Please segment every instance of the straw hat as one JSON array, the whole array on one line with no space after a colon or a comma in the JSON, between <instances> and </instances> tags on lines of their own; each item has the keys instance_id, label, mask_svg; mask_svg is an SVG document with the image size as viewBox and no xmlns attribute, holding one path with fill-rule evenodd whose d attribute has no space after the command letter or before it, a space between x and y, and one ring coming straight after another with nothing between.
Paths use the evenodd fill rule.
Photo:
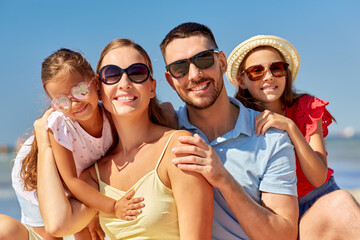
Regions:
<instances>
[{"instance_id":1,"label":"straw hat","mask_svg":"<svg viewBox=\"0 0 360 240\"><path fill-rule=\"evenodd\" d=\"M232 51L227 60L228 65L226 75L229 81L236 87L238 87L238 83L236 79L238 72L240 66L246 55L253 49L260 46L269 46L274 48L278 50L283 56L288 64L290 69L292 73L292 81L294 81L297 75L300 63L300 57L296 49L286 40L276 36L268 35L259 35L251 38L241 43Z\"/></svg>"}]
</instances>

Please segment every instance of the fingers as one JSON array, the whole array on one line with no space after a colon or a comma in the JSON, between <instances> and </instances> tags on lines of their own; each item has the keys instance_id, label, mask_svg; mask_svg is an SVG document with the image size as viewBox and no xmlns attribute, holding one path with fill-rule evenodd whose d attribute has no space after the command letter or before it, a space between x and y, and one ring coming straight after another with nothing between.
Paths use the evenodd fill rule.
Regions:
<instances>
[{"instance_id":1,"label":"fingers","mask_svg":"<svg viewBox=\"0 0 360 240\"><path fill-rule=\"evenodd\" d=\"M130 191L125 194L124 199L125 197L128 201L129 200L134 196L135 192L134 188L133 190L132 188Z\"/></svg>"},{"instance_id":2,"label":"fingers","mask_svg":"<svg viewBox=\"0 0 360 240\"><path fill-rule=\"evenodd\" d=\"M203 174L204 168L204 166L203 165L189 164L177 164L177 167L182 170L185 171L197 172L198 173Z\"/></svg>"},{"instance_id":3,"label":"fingers","mask_svg":"<svg viewBox=\"0 0 360 240\"><path fill-rule=\"evenodd\" d=\"M43 115L42 118L43 118L47 119L51 114L51 113L55 111L53 108L49 108Z\"/></svg>"},{"instance_id":4,"label":"fingers","mask_svg":"<svg viewBox=\"0 0 360 240\"><path fill-rule=\"evenodd\" d=\"M183 145L185 146L181 146L172 148L172 153L173 153L178 157L180 157L186 155L190 155L202 157L206 157L206 150L203 149L196 146L190 145Z\"/></svg>"},{"instance_id":5,"label":"fingers","mask_svg":"<svg viewBox=\"0 0 360 240\"><path fill-rule=\"evenodd\" d=\"M179 167L179 165L186 164L190 164L203 166L207 164L206 158L191 156L191 155L189 156L179 157L172 160L173 163Z\"/></svg>"},{"instance_id":6,"label":"fingers","mask_svg":"<svg viewBox=\"0 0 360 240\"><path fill-rule=\"evenodd\" d=\"M274 113L268 110L266 110L256 115L255 120L254 126L255 128L255 133L258 137L261 133L261 135L264 135L266 131L269 127L268 125L265 129L264 126L264 125L268 123L271 119L273 114Z\"/></svg>"},{"instance_id":7,"label":"fingers","mask_svg":"<svg viewBox=\"0 0 360 240\"><path fill-rule=\"evenodd\" d=\"M193 135L195 136L181 136L177 139L183 144L184 144L196 146L203 149L207 150L209 147L207 143L197 134Z\"/></svg>"}]
</instances>

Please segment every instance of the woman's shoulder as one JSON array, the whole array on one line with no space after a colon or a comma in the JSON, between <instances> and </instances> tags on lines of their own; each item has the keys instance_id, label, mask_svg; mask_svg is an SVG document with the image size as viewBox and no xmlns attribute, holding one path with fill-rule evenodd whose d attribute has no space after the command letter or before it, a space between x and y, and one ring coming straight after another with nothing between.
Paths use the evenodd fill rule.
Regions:
<instances>
[{"instance_id":1,"label":"woman's shoulder","mask_svg":"<svg viewBox=\"0 0 360 240\"><path fill-rule=\"evenodd\" d=\"M178 140L179 137L184 136L192 136L192 133L188 132L190 131L182 130L175 130L171 129L173 130L169 130L161 137L164 139L168 139L169 145L176 145L181 143Z\"/></svg>"}]
</instances>

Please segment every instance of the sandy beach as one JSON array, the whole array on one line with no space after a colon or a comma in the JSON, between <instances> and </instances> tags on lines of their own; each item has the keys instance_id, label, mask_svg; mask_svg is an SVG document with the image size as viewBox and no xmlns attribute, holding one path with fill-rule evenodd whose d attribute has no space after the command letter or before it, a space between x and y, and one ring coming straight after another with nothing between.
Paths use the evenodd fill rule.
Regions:
<instances>
[{"instance_id":1,"label":"sandy beach","mask_svg":"<svg viewBox=\"0 0 360 240\"><path fill-rule=\"evenodd\" d=\"M346 190L351 193L359 204L360 204L360 189L354 189L350 190Z\"/></svg>"}]
</instances>

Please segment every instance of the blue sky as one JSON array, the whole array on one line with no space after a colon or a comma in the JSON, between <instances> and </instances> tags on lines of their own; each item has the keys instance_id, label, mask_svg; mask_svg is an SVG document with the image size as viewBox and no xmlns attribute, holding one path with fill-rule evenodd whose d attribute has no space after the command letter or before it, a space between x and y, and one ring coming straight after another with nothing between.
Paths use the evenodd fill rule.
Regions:
<instances>
[{"instance_id":1,"label":"blue sky","mask_svg":"<svg viewBox=\"0 0 360 240\"><path fill-rule=\"evenodd\" d=\"M40 77L42 60L61 47L81 51L95 68L100 52L112 40L118 38L131 38L144 47L152 59L154 67L154 76L158 81L157 95L161 101L171 101L176 108L183 104L167 83L164 76L164 64L159 48L159 44L167 33L174 27L183 22L195 21L206 25L212 29L220 49L227 55L241 42L255 35L262 34L271 34L285 38L297 48L301 58L301 64L295 87L300 90L311 93L320 98L330 101L328 108L338 122L330 127L330 132L335 133L346 129L360 131L360 114L358 103L360 84L359 70L360 66L360 5L359 1L254 1L233 1L229 0L215 1L206 0L190 1L186 0L178 1L163 0L155 1L81 1L67 0L57 1L42 0L0 1L0 66L1 70L0 107L0 144L14 144L17 138L32 131L32 122L40 116L49 102L43 90ZM229 95L233 95L235 90L224 77Z\"/></svg>"}]
</instances>

